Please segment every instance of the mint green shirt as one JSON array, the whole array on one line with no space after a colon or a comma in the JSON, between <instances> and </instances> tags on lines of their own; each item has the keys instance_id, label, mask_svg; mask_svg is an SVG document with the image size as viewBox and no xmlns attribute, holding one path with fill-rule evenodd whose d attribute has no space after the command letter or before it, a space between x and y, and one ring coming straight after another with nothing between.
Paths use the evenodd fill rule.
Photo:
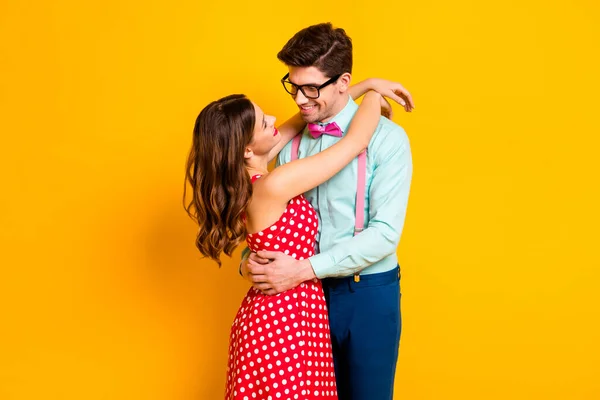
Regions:
<instances>
[{"instance_id":1,"label":"mint green shirt","mask_svg":"<svg viewBox=\"0 0 600 400\"><path fill-rule=\"evenodd\" d=\"M356 273L369 274L384 272L395 268L398 263L396 252L404 224L412 175L412 159L408 137L403 128L382 116L368 147L367 158L365 213L365 230L354 237L356 195L357 191L357 158L328 181L304 194L315 209L319 218L319 228L317 234L317 254L309 258L317 278L350 276ZM299 158L310 156L322 151L337 142L340 138L325 134L315 140L305 128L299 148ZM350 98L344 109L328 122L336 122L345 134L358 108L357 104ZM291 141L283 149L278 156L277 165L281 165L291 161Z\"/></svg>"}]
</instances>

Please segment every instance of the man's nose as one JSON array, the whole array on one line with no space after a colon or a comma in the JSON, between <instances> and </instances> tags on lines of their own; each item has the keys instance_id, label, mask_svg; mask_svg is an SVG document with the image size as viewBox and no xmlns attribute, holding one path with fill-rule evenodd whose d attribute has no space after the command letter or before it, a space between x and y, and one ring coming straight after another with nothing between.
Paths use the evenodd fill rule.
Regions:
<instances>
[{"instance_id":1,"label":"man's nose","mask_svg":"<svg viewBox=\"0 0 600 400\"><path fill-rule=\"evenodd\" d=\"M301 90L298 90L295 96L294 95L294 99L297 105L303 105L309 102L308 101L308 100L304 95Z\"/></svg>"}]
</instances>

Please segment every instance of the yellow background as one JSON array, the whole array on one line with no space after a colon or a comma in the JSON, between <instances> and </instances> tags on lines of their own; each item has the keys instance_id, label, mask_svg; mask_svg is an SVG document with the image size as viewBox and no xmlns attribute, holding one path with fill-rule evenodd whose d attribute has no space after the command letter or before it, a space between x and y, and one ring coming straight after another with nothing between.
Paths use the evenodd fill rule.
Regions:
<instances>
[{"instance_id":1,"label":"yellow background","mask_svg":"<svg viewBox=\"0 0 600 400\"><path fill-rule=\"evenodd\" d=\"M195 228L181 207L184 164L196 115L209 101L231 93L244 92L281 121L296 110L278 82L286 71L275 54L298 29L328 20L346 29L355 44L355 80L375 75L401 81L415 96L417 110L409 116L396 107L395 121L405 127L411 139L415 170L407 222L399 251L403 274L403 333L396 385L396 399L600 399L598 208L600 201L598 95L600 88L600 5L594 0L420 1L340 2L192 1L0 1L0 162L2 194L0 198L0 399L177 400L222 399L229 325L248 285L236 275L238 253L221 268L199 257L193 244Z\"/></svg>"}]
</instances>

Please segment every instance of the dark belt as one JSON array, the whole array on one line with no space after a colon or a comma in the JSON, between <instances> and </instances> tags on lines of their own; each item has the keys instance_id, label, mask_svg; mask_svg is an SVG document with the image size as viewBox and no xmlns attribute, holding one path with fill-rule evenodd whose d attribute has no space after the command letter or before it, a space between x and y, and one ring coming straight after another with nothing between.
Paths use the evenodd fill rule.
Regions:
<instances>
[{"instance_id":1,"label":"dark belt","mask_svg":"<svg viewBox=\"0 0 600 400\"><path fill-rule=\"evenodd\" d=\"M400 268L398 267L391 270L379 273L361 275L355 275L347 277L335 278L326 278L322 279L323 286L333 290L337 289L350 288L351 292L355 288L382 285L397 282L400 278ZM358 276L359 279L355 278Z\"/></svg>"}]
</instances>

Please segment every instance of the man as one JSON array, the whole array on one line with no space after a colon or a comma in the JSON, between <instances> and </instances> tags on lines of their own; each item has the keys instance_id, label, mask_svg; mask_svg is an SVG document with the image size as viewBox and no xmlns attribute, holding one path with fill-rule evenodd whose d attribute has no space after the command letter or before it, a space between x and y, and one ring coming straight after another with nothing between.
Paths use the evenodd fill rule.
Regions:
<instances>
[{"instance_id":1,"label":"man","mask_svg":"<svg viewBox=\"0 0 600 400\"><path fill-rule=\"evenodd\" d=\"M319 215L318 254L307 259L297 260L281 252L261 252L251 255L249 261L242 264L242 275L253 282L255 287L269 294L279 293L315 277L322 279L328 306L335 368L339 399L368 400L392 399L401 327L399 282L400 275L396 252L404 223L412 174L412 160L408 138L401 127L382 117L367 150L364 189L364 209L356 210L357 199L359 164L356 159L330 180L305 194ZM298 157L310 156L329 147L339 140L339 136L328 135L327 123L340 128L343 136L359 106L347 94L352 72L352 43L342 28L335 29L328 23L307 27L291 38L277 56L290 70L281 82L298 106L303 119L309 124L299 144ZM292 160L292 143L281 151L278 160L279 166ZM410 95L401 87L397 90L408 99L407 112L413 107ZM355 220L364 212L364 227L355 227Z\"/></svg>"}]
</instances>

